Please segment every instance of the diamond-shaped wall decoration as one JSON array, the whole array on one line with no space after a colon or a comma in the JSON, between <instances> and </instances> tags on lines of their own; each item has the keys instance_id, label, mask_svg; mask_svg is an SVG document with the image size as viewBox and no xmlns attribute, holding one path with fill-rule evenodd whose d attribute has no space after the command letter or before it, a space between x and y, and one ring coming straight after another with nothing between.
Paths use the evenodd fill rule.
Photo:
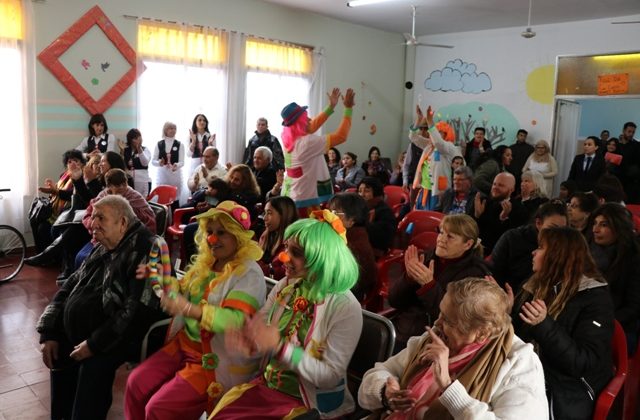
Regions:
<instances>
[{"instance_id":1,"label":"diamond-shaped wall decoration","mask_svg":"<svg viewBox=\"0 0 640 420\"><path fill-rule=\"evenodd\" d=\"M145 70L144 64L136 59L136 52L97 5L92 8L40 53L38 57L40 61L62 84L81 105L91 114L104 113L133 83L139 74ZM107 38L115 47L130 65L130 69L107 90L99 100L95 100L63 64L59 59L62 55L95 25L98 26Z\"/></svg>"}]
</instances>

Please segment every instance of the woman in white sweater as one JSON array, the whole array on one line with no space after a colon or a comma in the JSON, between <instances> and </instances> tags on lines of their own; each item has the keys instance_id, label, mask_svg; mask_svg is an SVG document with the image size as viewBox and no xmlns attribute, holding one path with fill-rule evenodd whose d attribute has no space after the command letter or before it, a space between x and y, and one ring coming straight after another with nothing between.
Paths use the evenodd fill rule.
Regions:
<instances>
[{"instance_id":1,"label":"woman in white sweater","mask_svg":"<svg viewBox=\"0 0 640 420\"><path fill-rule=\"evenodd\" d=\"M546 140L540 140L536 142L534 151L527 160L521 172L534 171L541 173L545 179L547 196L552 196L553 186L554 179L558 172L558 168L556 160L551 154L550 146Z\"/></svg>"},{"instance_id":2,"label":"woman in white sweater","mask_svg":"<svg viewBox=\"0 0 640 420\"><path fill-rule=\"evenodd\" d=\"M514 335L509 316L509 301L505 292L496 284L481 278L467 278L448 285L447 292L440 304L440 315L434 326L421 336L411 338L406 349L382 363L378 363L365 374L358 395L360 405L364 408L377 411L383 419L520 419L525 418L548 419L548 411L542 366L531 345L526 344Z\"/></svg>"}]
</instances>

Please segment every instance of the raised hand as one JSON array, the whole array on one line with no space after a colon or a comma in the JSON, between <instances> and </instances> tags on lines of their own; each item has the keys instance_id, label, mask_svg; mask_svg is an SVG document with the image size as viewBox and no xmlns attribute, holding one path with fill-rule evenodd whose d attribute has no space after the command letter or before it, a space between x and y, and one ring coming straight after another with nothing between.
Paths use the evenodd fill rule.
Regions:
<instances>
[{"instance_id":1,"label":"raised hand","mask_svg":"<svg viewBox=\"0 0 640 420\"><path fill-rule=\"evenodd\" d=\"M355 96L355 92L350 88L348 88L344 96L343 97L343 104L345 108L352 108L355 104L354 100Z\"/></svg>"},{"instance_id":2,"label":"raised hand","mask_svg":"<svg viewBox=\"0 0 640 420\"><path fill-rule=\"evenodd\" d=\"M426 327L432 340L432 343L426 345L422 358L432 362L434 377L441 391L443 391L452 383L448 369L449 349L442 339L437 334L436 335L431 327Z\"/></svg>"},{"instance_id":3,"label":"raised hand","mask_svg":"<svg viewBox=\"0 0 640 420\"><path fill-rule=\"evenodd\" d=\"M340 98L341 94L340 89L336 87L332 89L331 93L327 92L327 94L329 101L329 105L333 110L337 104Z\"/></svg>"},{"instance_id":4,"label":"raised hand","mask_svg":"<svg viewBox=\"0 0 640 420\"><path fill-rule=\"evenodd\" d=\"M267 325L262 315L263 314L256 314L246 322L244 332L247 337L252 340L257 351L263 353L271 351L276 349L280 341L280 334L277 328L271 325Z\"/></svg>"},{"instance_id":5,"label":"raised hand","mask_svg":"<svg viewBox=\"0 0 640 420\"><path fill-rule=\"evenodd\" d=\"M478 218L484 213L486 204L486 200L483 200L480 192L477 192L474 198L474 214L475 218Z\"/></svg>"},{"instance_id":6,"label":"raised hand","mask_svg":"<svg viewBox=\"0 0 640 420\"><path fill-rule=\"evenodd\" d=\"M433 281L434 265L434 260L430 260L428 268L424 264L424 255L419 255L417 247L410 245L405 252L404 258L406 271L409 278L422 286L426 285Z\"/></svg>"},{"instance_id":7,"label":"raised hand","mask_svg":"<svg viewBox=\"0 0 640 420\"><path fill-rule=\"evenodd\" d=\"M431 106L428 106L427 111L426 109L427 117L427 123L431 128L434 124L434 119L433 121L434 112Z\"/></svg>"},{"instance_id":8,"label":"raised hand","mask_svg":"<svg viewBox=\"0 0 640 420\"><path fill-rule=\"evenodd\" d=\"M419 120L421 120L423 117L423 113L421 109L419 104L417 104L416 107L416 115Z\"/></svg>"},{"instance_id":9,"label":"raised hand","mask_svg":"<svg viewBox=\"0 0 640 420\"><path fill-rule=\"evenodd\" d=\"M502 209L502 210L499 216L499 217L501 221L505 221L509 216L511 212L512 208L512 204L510 200L511 199L506 199L500 202Z\"/></svg>"}]
</instances>

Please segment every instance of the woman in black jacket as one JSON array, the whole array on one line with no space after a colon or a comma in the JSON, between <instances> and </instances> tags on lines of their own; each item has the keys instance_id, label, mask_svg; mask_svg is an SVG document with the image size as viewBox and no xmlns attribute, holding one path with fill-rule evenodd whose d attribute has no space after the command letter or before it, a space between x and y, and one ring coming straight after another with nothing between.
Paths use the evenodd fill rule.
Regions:
<instances>
[{"instance_id":1,"label":"woman in black jacket","mask_svg":"<svg viewBox=\"0 0 640 420\"><path fill-rule=\"evenodd\" d=\"M368 222L366 227L370 242L377 257L384 255L390 248L393 240L397 225L393 211L385 201L383 184L378 178L372 177L366 177L358 184L358 193L367 203L369 210Z\"/></svg>"},{"instance_id":2,"label":"woman in black jacket","mask_svg":"<svg viewBox=\"0 0 640 420\"><path fill-rule=\"evenodd\" d=\"M566 227L551 227L540 232L538 249L534 251L533 268L534 274L523 286L512 312L515 333L524 340L535 342L543 366L551 414L553 419L592 419L595 401L612 376L611 340L613 333L614 317L613 306L605 281L600 275L588 251L586 240L577 230Z\"/></svg>"},{"instance_id":3,"label":"woman in black jacket","mask_svg":"<svg viewBox=\"0 0 640 420\"><path fill-rule=\"evenodd\" d=\"M615 316L624 329L628 339L630 352L635 350L636 337L640 312L640 267L638 263L640 259L640 245L633 232L633 225L631 213L622 205L615 203L605 203L593 212L591 216L591 230L589 234L589 248L597 266L607 281L615 309Z\"/></svg>"},{"instance_id":4,"label":"woman in black jacket","mask_svg":"<svg viewBox=\"0 0 640 420\"><path fill-rule=\"evenodd\" d=\"M409 246L405 253L405 261L406 274L404 278L398 279L392 287L389 296L389 304L400 311L393 321L397 331L396 350L403 349L411 336L423 334L425 325L432 325L439 315L439 305L446 291L447 284L468 277L483 277L490 273L483 259L478 227L474 219L467 215L445 215L440 225L436 249L419 253L415 246Z\"/></svg>"}]
</instances>

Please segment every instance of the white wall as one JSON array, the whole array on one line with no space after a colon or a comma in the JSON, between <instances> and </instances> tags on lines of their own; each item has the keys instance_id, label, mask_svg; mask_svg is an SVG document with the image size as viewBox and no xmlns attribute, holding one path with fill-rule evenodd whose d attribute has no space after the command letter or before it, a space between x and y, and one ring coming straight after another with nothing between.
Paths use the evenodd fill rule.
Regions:
<instances>
[{"instance_id":1,"label":"white wall","mask_svg":"<svg viewBox=\"0 0 640 420\"><path fill-rule=\"evenodd\" d=\"M420 47L416 55L414 103L421 99L423 104L431 104L440 109L466 117L466 112L472 110L477 120L487 119L489 123L500 119L498 126L506 125L505 142L510 145L514 140L516 127L521 127L529 131L529 142L541 139L551 139L553 104L551 100L554 86L555 62L557 55L588 55L601 53L639 50L640 24L612 25L611 20L638 20L640 15L558 24L533 26L537 36L530 39L521 38L522 27L421 37L420 41L425 42L455 45L454 50ZM434 70L442 69L448 61L456 59L477 65L477 73L485 72L491 78L491 90L476 94L457 92L432 91L425 89L424 83ZM527 90L527 80L535 69L553 64L551 77L542 77L537 84L539 94L547 99L543 103L531 99ZM636 121L640 123L640 111L638 109Z\"/></svg>"},{"instance_id":2,"label":"white wall","mask_svg":"<svg viewBox=\"0 0 640 420\"><path fill-rule=\"evenodd\" d=\"M95 3L87 3L81 0L47 0L47 3L34 3L36 54L43 50L91 7L97 3L134 49L136 40L136 22L121 16L125 14L198 24L281 40L326 48L327 87L356 88L356 107L351 135L347 143L339 148L343 151L353 151L363 158L371 145L379 146L383 154L395 157L400 147L398 143L403 129L402 119L404 95L404 49L397 45L401 39L398 35L340 21L255 0L186 0L178 2L162 2L151 0L100 0ZM39 61L36 68L39 179L57 176L61 170L61 155L64 150L75 147L86 134L89 115ZM105 113L110 129L118 138L124 138L126 131L137 123L134 85ZM337 128L340 114L336 114L325 126L325 133ZM377 132L373 137L368 133L371 122L377 124ZM271 123L272 131L279 137L278 123ZM176 122L185 126L192 122ZM362 81L367 86L363 92Z\"/></svg>"}]
</instances>

